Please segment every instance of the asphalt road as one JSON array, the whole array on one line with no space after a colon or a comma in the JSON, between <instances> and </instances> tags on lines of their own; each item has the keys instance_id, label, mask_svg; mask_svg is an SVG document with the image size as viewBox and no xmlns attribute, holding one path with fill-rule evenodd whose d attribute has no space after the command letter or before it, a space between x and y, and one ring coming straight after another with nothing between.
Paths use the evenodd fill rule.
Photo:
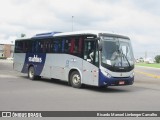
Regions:
<instances>
[{"instance_id":1,"label":"asphalt road","mask_svg":"<svg viewBox=\"0 0 160 120\"><path fill-rule=\"evenodd\" d=\"M139 66L135 67L139 69L136 70L145 72L147 73L150 73L155 75L160 76L160 68L156 68L148 67Z\"/></svg>"},{"instance_id":2,"label":"asphalt road","mask_svg":"<svg viewBox=\"0 0 160 120\"><path fill-rule=\"evenodd\" d=\"M0 111L22 111L20 110L27 111L91 111L122 111L160 111L160 79L155 77L150 76L146 75L150 73L158 76L160 72L160 69L153 69L141 67L136 67L135 72L135 82L133 86L110 87L105 89L94 87L88 86L82 89L78 89L70 87L66 82L58 81L56 80L44 79L36 81L29 80L25 74L22 74L12 70L12 62L0 60ZM145 72L146 74L142 74L141 72Z\"/></svg>"}]
</instances>

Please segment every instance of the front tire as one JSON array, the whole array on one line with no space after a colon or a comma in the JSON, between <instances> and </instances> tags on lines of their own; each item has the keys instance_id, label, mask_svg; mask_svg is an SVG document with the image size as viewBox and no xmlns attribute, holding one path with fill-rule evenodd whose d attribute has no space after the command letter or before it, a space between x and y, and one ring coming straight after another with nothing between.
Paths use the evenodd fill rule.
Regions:
<instances>
[{"instance_id":1,"label":"front tire","mask_svg":"<svg viewBox=\"0 0 160 120\"><path fill-rule=\"evenodd\" d=\"M70 82L72 87L77 88L81 88L82 87L80 74L79 73L78 71L73 71L70 76Z\"/></svg>"}]
</instances>

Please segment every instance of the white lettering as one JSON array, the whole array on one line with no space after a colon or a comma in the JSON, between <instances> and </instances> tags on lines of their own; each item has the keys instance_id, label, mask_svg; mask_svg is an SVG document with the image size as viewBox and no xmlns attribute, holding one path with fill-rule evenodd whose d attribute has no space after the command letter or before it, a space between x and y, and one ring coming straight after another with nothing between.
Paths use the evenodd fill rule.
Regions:
<instances>
[{"instance_id":1,"label":"white lettering","mask_svg":"<svg viewBox=\"0 0 160 120\"><path fill-rule=\"evenodd\" d=\"M28 113L28 117L42 117L41 113Z\"/></svg>"},{"instance_id":2,"label":"white lettering","mask_svg":"<svg viewBox=\"0 0 160 120\"><path fill-rule=\"evenodd\" d=\"M13 111L12 116L13 117L27 117L27 113L14 113Z\"/></svg>"},{"instance_id":3,"label":"white lettering","mask_svg":"<svg viewBox=\"0 0 160 120\"><path fill-rule=\"evenodd\" d=\"M110 117L110 114L108 113L97 113L97 116L104 117Z\"/></svg>"},{"instance_id":4,"label":"white lettering","mask_svg":"<svg viewBox=\"0 0 160 120\"><path fill-rule=\"evenodd\" d=\"M141 117L141 114L128 113L125 113L125 116L128 117Z\"/></svg>"},{"instance_id":5,"label":"white lettering","mask_svg":"<svg viewBox=\"0 0 160 120\"><path fill-rule=\"evenodd\" d=\"M143 113L142 112L142 116L149 117L157 117L158 115L154 113L149 114Z\"/></svg>"},{"instance_id":6,"label":"white lettering","mask_svg":"<svg viewBox=\"0 0 160 120\"><path fill-rule=\"evenodd\" d=\"M29 57L28 60L30 62L40 62L41 63L42 62L42 58L38 57L38 55L34 55L34 57Z\"/></svg>"}]
</instances>

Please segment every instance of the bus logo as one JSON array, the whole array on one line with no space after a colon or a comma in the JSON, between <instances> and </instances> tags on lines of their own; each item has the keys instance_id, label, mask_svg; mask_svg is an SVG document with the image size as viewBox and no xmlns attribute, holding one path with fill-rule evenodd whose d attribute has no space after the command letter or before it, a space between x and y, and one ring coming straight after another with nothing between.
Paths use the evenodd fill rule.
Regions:
<instances>
[{"instance_id":1,"label":"bus logo","mask_svg":"<svg viewBox=\"0 0 160 120\"><path fill-rule=\"evenodd\" d=\"M11 117L11 112L2 112L2 117Z\"/></svg>"},{"instance_id":2,"label":"bus logo","mask_svg":"<svg viewBox=\"0 0 160 120\"><path fill-rule=\"evenodd\" d=\"M38 55L34 55L33 57L29 57L28 60L30 62L37 62L41 63L42 62L42 58L38 57Z\"/></svg>"}]
</instances>

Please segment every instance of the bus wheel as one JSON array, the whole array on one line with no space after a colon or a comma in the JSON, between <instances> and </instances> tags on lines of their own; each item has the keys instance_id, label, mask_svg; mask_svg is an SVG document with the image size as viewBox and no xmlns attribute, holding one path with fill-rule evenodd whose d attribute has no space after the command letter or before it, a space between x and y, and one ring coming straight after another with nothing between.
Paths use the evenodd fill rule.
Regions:
<instances>
[{"instance_id":1,"label":"bus wheel","mask_svg":"<svg viewBox=\"0 0 160 120\"><path fill-rule=\"evenodd\" d=\"M72 86L72 87L79 88L83 85L81 83L81 79L80 75L78 71L74 71L73 73L72 71L70 78L70 82Z\"/></svg>"},{"instance_id":2,"label":"bus wheel","mask_svg":"<svg viewBox=\"0 0 160 120\"><path fill-rule=\"evenodd\" d=\"M30 68L29 66L28 75L29 79L34 80L36 79L35 72L35 70L33 66L31 66Z\"/></svg>"}]
</instances>

